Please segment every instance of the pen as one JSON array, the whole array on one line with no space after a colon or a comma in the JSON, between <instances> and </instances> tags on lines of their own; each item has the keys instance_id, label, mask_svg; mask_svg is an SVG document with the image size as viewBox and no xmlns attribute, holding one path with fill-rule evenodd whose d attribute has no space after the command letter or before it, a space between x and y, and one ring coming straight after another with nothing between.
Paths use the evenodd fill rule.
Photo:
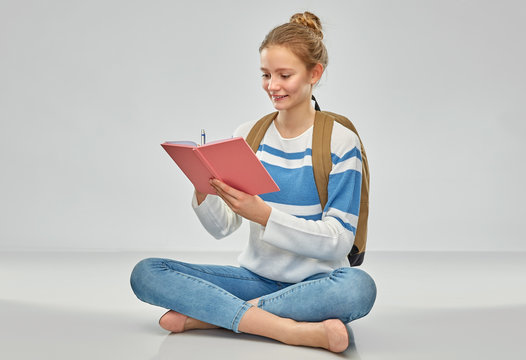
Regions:
<instances>
[{"instance_id":1,"label":"pen","mask_svg":"<svg viewBox=\"0 0 526 360\"><path fill-rule=\"evenodd\" d=\"M204 129L201 129L201 145L204 145L206 142L206 134Z\"/></svg>"}]
</instances>

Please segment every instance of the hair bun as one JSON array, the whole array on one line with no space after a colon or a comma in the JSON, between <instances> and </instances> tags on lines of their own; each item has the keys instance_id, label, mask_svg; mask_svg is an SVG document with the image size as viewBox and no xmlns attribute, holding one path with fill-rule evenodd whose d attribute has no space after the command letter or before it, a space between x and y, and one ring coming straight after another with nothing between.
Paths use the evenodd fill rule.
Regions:
<instances>
[{"instance_id":1,"label":"hair bun","mask_svg":"<svg viewBox=\"0 0 526 360\"><path fill-rule=\"evenodd\" d=\"M306 11L306 12L294 14L290 19L290 23L296 23L307 27L313 31L316 35L323 39L323 35L321 23L320 19L314 14Z\"/></svg>"}]
</instances>

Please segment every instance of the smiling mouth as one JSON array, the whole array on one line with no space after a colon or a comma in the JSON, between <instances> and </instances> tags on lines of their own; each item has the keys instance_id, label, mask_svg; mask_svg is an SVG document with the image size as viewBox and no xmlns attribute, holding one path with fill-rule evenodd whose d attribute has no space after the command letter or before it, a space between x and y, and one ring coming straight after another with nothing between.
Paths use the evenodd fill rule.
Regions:
<instances>
[{"instance_id":1,"label":"smiling mouth","mask_svg":"<svg viewBox=\"0 0 526 360\"><path fill-rule=\"evenodd\" d=\"M272 99L275 101L278 101L283 99L287 97L289 95L272 95Z\"/></svg>"}]
</instances>

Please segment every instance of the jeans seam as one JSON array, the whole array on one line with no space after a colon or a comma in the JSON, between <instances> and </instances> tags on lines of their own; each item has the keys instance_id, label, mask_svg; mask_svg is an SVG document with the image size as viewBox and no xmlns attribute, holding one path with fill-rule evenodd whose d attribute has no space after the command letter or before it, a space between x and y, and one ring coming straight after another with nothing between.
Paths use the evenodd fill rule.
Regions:
<instances>
[{"instance_id":1,"label":"jeans seam","mask_svg":"<svg viewBox=\"0 0 526 360\"><path fill-rule=\"evenodd\" d=\"M299 286L293 286L287 291L280 294L280 295L269 298L264 298L262 297L258 303L258 306L263 307L266 302L270 303L278 300L290 294L295 291L303 288L307 286L314 285L327 280L332 280L334 275L336 275L345 272L342 268L338 268L330 273L331 274L327 277L322 278L313 280L309 280L305 282L301 283L293 284Z\"/></svg>"},{"instance_id":2,"label":"jeans seam","mask_svg":"<svg viewBox=\"0 0 526 360\"><path fill-rule=\"evenodd\" d=\"M176 275L178 275L184 277L189 280L196 282L215 290L221 293L229 296L234 299L238 299L241 300L225 290L220 287L216 286L213 286L205 281L205 280L185 274L180 272L174 271Z\"/></svg>"},{"instance_id":3,"label":"jeans seam","mask_svg":"<svg viewBox=\"0 0 526 360\"><path fill-rule=\"evenodd\" d=\"M258 303L258 306L264 306L264 304L268 302L269 303L276 301L292 293L297 290L304 288L304 287L316 284L324 280L326 280L326 278L321 279L313 280L312 280L305 283L301 284L298 286L293 286L293 288L278 295L273 297L269 298L262 297Z\"/></svg>"},{"instance_id":4,"label":"jeans seam","mask_svg":"<svg viewBox=\"0 0 526 360\"><path fill-rule=\"evenodd\" d=\"M186 263L178 262L179 265L183 266L192 270L195 271L210 275L218 276L219 277L236 279L254 281L261 281L260 279L248 277L239 276L224 274L219 274L211 271L207 271L204 269L194 267L187 264ZM167 268L172 271L178 271L175 269L171 268L168 264L163 262L163 267Z\"/></svg>"}]
</instances>

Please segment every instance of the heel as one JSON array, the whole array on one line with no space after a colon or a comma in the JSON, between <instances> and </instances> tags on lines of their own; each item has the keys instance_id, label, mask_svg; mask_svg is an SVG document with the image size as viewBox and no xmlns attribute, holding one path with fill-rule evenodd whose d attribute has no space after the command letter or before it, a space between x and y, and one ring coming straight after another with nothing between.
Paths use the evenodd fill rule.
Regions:
<instances>
[{"instance_id":1,"label":"heel","mask_svg":"<svg viewBox=\"0 0 526 360\"><path fill-rule=\"evenodd\" d=\"M179 313L172 310L167 311L159 320L159 325L164 329L170 331L174 333L179 333L184 331L185 321L186 323L187 316Z\"/></svg>"}]
</instances>

